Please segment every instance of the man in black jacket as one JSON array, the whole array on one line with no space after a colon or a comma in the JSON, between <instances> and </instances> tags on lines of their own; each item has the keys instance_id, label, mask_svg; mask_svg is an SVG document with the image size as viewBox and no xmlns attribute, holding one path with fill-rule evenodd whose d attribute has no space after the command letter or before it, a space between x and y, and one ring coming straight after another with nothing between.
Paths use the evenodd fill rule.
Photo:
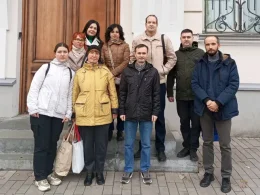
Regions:
<instances>
[{"instance_id":1,"label":"man in black jacket","mask_svg":"<svg viewBox=\"0 0 260 195\"><path fill-rule=\"evenodd\" d=\"M180 127L183 138L183 149L176 156L180 158L190 155L190 160L194 161L198 161L198 157L196 153L198 146L199 148L200 124L200 119L198 115L194 111L194 97L191 86L191 81L192 73L194 69L195 65L204 54L203 50L198 48L198 43L193 41L193 34L192 30L188 29L184 29L181 33L181 45L178 51L176 51L177 61L176 65L170 72L167 79L167 95L169 102L174 102L173 87L175 83L175 78L177 84L176 88L177 112L180 118Z\"/></svg>"},{"instance_id":2,"label":"man in black jacket","mask_svg":"<svg viewBox=\"0 0 260 195\"><path fill-rule=\"evenodd\" d=\"M129 64L127 68L125 68L121 76L119 104L120 103L119 111L120 117L124 122L125 128L125 166L124 170L125 172L121 180L123 184L129 183L134 171L134 153L133 151L137 128L139 126L141 141L141 159L140 163L141 175L144 184L151 184L152 180L149 173L150 163L150 140L153 124L156 121L160 111L160 80L158 72L153 66L146 61L148 53L148 47L142 43L136 46L134 51L136 60L133 64Z\"/></svg>"}]
</instances>

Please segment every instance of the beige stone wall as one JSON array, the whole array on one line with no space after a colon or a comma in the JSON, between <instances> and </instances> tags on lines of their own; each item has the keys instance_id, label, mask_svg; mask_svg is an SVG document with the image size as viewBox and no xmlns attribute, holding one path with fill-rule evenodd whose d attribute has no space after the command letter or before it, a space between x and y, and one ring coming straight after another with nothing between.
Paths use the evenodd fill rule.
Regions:
<instances>
[{"instance_id":1,"label":"beige stone wall","mask_svg":"<svg viewBox=\"0 0 260 195\"><path fill-rule=\"evenodd\" d=\"M184 6L184 28L188 28L192 30L193 30L194 34L201 33L202 33L203 25L203 0L183 0L185 1Z\"/></svg>"}]
</instances>

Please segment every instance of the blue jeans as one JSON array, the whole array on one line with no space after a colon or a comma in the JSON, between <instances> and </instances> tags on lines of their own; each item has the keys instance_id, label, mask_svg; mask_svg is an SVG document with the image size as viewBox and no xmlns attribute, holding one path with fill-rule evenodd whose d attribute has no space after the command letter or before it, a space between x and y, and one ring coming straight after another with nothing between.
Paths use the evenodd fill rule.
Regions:
<instances>
[{"instance_id":1,"label":"blue jeans","mask_svg":"<svg viewBox=\"0 0 260 195\"><path fill-rule=\"evenodd\" d=\"M139 128L141 139L141 160L140 162L141 172L144 172L150 169L150 150L151 146L150 141L152 130L152 121L138 122L129 121L125 121L124 125L125 135L125 169L124 167L125 172L133 172L134 170L134 146L138 124L139 124Z\"/></svg>"}]
</instances>

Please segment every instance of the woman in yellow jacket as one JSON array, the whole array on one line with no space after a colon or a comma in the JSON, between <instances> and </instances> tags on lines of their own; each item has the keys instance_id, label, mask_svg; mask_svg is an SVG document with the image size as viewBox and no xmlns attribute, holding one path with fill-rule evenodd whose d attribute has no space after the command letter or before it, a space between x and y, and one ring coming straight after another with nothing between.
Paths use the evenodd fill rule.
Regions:
<instances>
[{"instance_id":1,"label":"woman in yellow jacket","mask_svg":"<svg viewBox=\"0 0 260 195\"><path fill-rule=\"evenodd\" d=\"M105 65L100 63L100 49L97 45L88 46L87 57L88 61L83 66L83 67L76 72L74 80L73 93L73 109L75 114L76 124L78 125L80 134L84 145L84 154L85 166L87 173L84 183L85 187L91 185L95 173L97 185L101 185L105 183L103 173L108 141L108 129L112 119L117 117L118 107L118 100L113 75Z\"/></svg>"}]
</instances>

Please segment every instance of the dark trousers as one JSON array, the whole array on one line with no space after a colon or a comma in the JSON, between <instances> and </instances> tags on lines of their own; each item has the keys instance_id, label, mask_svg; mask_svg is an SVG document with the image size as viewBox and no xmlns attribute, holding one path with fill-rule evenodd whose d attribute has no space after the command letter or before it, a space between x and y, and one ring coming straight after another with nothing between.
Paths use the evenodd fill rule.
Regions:
<instances>
[{"instance_id":1,"label":"dark trousers","mask_svg":"<svg viewBox=\"0 0 260 195\"><path fill-rule=\"evenodd\" d=\"M64 123L62 123L62 119L43 115L40 115L39 118L34 117L30 117L31 128L33 132L34 136L34 154L33 163L35 179L37 181L39 181L47 178L48 175L52 173L53 169L53 166L56 155L57 147L57 141L58 141L63 128Z\"/></svg>"},{"instance_id":2,"label":"dark trousers","mask_svg":"<svg viewBox=\"0 0 260 195\"><path fill-rule=\"evenodd\" d=\"M84 153L85 167L88 173L89 172L95 172L99 173L103 172L106 156L108 140L108 132L109 124L105 124L107 125L89 126L79 126L79 130L84 146Z\"/></svg>"},{"instance_id":3,"label":"dark trousers","mask_svg":"<svg viewBox=\"0 0 260 195\"><path fill-rule=\"evenodd\" d=\"M180 128L184 142L183 140L183 147L192 150L196 151L199 146L199 138L201 129L200 124L200 118L194 111L194 102L193 100L189 101L177 100L177 111L178 115L180 118Z\"/></svg>"},{"instance_id":4,"label":"dark trousers","mask_svg":"<svg viewBox=\"0 0 260 195\"><path fill-rule=\"evenodd\" d=\"M162 84L160 84L160 112L158 117L155 123L155 147L157 151L158 152L163 151L164 153L165 149L165 145L164 145L166 133L165 122L165 117L164 115L165 107L166 85L165 83ZM141 141L139 141L139 150L141 150Z\"/></svg>"},{"instance_id":5,"label":"dark trousers","mask_svg":"<svg viewBox=\"0 0 260 195\"><path fill-rule=\"evenodd\" d=\"M123 122L118 114L116 127L117 131L123 131L124 129L124 120ZM114 119L111 124L109 126L109 131L111 132L115 129L114 126Z\"/></svg>"},{"instance_id":6,"label":"dark trousers","mask_svg":"<svg viewBox=\"0 0 260 195\"><path fill-rule=\"evenodd\" d=\"M117 123L116 127L117 131L123 131L124 129L124 121L121 120L120 115L118 115L117 119ZM113 120L109 127L109 130L112 135L112 131L114 130L114 120ZM119 97L119 85L116 85L117 96Z\"/></svg>"},{"instance_id":7,"label":"dark trousers","mask_svg":"<svg viewBox=\"0 0 260 195\"><path fill-rule=\"evenodd\" d=\"M214 137L214 123L215 123L217 131L219 138L219 142L221 153L221 174L223 178L228 178L231 176L232 170L232 156L230 142L231 144L231 135L230 137L231 129L231 119L228 120L218 121L213 120L211 116L211 112L206 109L205 110L203 115L200 119L202 129L203 141L204 139L203 146L203 164L204 168L207 173L213 174L214 170L213 163L214 165L214 149L213 145Z\"/></svg>"}]
</instances>

